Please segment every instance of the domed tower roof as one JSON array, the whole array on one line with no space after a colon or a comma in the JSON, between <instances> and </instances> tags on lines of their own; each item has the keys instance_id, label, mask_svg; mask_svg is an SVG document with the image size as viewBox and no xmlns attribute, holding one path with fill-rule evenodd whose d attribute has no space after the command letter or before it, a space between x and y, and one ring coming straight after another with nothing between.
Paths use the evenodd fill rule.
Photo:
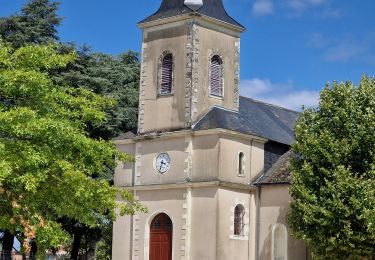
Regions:
<instances>
[{"instance_id":1,"label":"domed tower roof","mask_svg":"<svg viewBox=\"0 0 375 260\"><path fill-rule=\"evenodd\" d=\"M160 7L158 11L140 22L138 23L141 24L151 22L176 16L183 15L192 14L206 16L222 22L227 23L239 28L241 30L245 30L245 27L228 15L224 7L222 0L163 0Z\"/></svg>"}]
</instances>

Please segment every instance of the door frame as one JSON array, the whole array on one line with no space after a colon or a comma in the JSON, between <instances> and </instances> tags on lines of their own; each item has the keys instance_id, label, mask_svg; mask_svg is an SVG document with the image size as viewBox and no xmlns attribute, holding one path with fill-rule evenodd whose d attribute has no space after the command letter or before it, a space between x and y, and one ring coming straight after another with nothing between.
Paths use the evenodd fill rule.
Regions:
<instances>
[{"instance_id":1,"label":"door frame","mask_svg":"<svg viewBox=\"0 0 375 260\"><path fill-rule=\"evenodd\" d=\"M160 210L153 212L147 219L145 223L144 248L144 258L145 260L149 260L150 258L149 254L150 246L150 229L151 223L156 216L163 213L167 215L170 219L172 222L172 237L171 241L172 245L172 258L173 260L174 250L174 244L175 230L176 230L175 226L175 222L171 215L168 211L164 210Z\"/></svg>"}]
</instances>

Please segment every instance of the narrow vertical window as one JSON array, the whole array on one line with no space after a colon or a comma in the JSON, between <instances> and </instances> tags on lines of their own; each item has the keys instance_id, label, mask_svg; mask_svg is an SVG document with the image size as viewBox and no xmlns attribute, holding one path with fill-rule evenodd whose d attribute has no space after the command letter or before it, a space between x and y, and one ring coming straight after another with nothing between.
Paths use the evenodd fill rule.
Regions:
<instances>
[{"instance_id":1,"label":"narrow vertical window","mask_svg":"<svg viewBox=\"0 0 375 260\"><path fill-rule=\"evenodd\" d=\"M223 79L222 75L223 73L222 68L222 62L221 58L217 55L216 55L211 58L210 74L210 94L214 96L221 97L223 96Z\"/></svg>"},{"instance_id":2,"label":"narrow vertical window","mask_svg":"<svg viewBox=\"0 0 375 260\"><path fill-rule=\"evenodd\" d=\"M244 219L245 211L243 206L239 204L235 207L234 218L234 235L239 236L243 236L244 234Z\"/></svg>"},{"instance_id":3,"label":"narrow vertical window","mask_svg":"<svg viewBox=\"0 0 375 260\"><path fill-rule=\"evenodd\" d=\"M172 54L168 54L163 57L161 69L161 77L160 94L163 95L167 95L172 93L173 73L173 58Z\"/></svg>"},{"instance_id":4,"label":"narrow vertical window","mask_svg":"<svg viewBox=\"0 0 375 260\"><path fill-rule=\"evenodd\" d=\"M242 152L239 153L238 164L238 175L244 175L244 153Z\"/></svg>"}]
</instances>

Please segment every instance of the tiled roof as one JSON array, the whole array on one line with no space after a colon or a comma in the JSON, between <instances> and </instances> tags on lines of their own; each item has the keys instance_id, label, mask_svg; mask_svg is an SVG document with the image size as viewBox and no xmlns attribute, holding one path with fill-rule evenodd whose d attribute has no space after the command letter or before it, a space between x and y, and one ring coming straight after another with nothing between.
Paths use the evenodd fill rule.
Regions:
<instances>
[{"instance_id":1,"label":"tiled roof","mask_svg":"<svg viewBox=\"0 0 375 260\"><path fill-rule=\"evenodd\" d=\"M291 169L290 160L293 156L293 152L289 151L279 158L277 162L265 173L260 176L254 183L254 185L259 186L263 185L282 184L289 184L291 180Z\"/></svg>"},{"instance_id":2,"label":"tiled roof","mask_svg":"<svg viewBox=\"0 0 375 260\"><path fill-rule=\"evenodd\" d=\"M221 128L236 131L242 133L249 134L257 136L280 143L290 145L294 139L294 135L293 128L299 113L294 111L283 108L245 97L240 97L239 112L231 111L218 107L214 107L202 118L194 125L194 130L204 130L217 128Z\"/></svg>"},{"instance_id":3,"label":"tiled roof","mask_svg":"<svg viewBox=\"0 0 375 260\"><path fill-rule=\"evenodd\" d=\"M169 18L180 15L189 14L201 15L213 18L214 19L222 21L241 28L243 30L246 28L229 16L225 10L222 0L204 0L201 8L196 11L190 9L184 5L184 0L163 0L160 7L158 11L152 15L138 23L140 24L155 21L161 19Z\"/></svg>"}]
</instances>

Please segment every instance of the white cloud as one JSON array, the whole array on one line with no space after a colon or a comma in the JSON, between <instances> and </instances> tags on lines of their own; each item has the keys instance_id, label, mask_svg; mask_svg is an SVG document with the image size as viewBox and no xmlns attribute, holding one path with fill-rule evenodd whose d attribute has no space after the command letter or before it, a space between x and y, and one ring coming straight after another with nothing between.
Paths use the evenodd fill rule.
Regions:
<instances>
[{"instance_id":1,"label":"white cloud","mask_svg":"<svg viewBox=\"0 0 375 260\"><path fill-rule=\"evenodd\" d=\"M305 11L307 9L311 7L314 7L319 6L326 3L328 1L326 0L287 0L286 2L288 7L289 7L293 10L299 12Z\"/></svg>"},{"instance_id":2,"label":"white cloud","mask_svg":"<svg viewBox=\"0 0 375 260\"><path fill-rule=\"evenodd\" d=\"M304 0L307 2L313 5L319 5L324 3L328 1L326 0Z\"/></svg>"},{"instance_id":3,"label":"white cloud","mask_svg":"<svg viewBox=\"0 0 375 260\"><path fill-rule=\"evenodd\" d=\"M342 16L343 15L341 10L337 9L327 9L325 10L321 13L321 17L324 18L329 18L327 19L334 18L341 18Z\"/></svg>"},{"instance_id":4,"label":"white cloud","mask_svg":"<svg viewBox=\"0 0 375 260\"><path fill-rule=\"evenodd\" d=\"M327 47L331 44L331 40L328 38L319 33L314 33L309 37L308 44L309 46L315 48L323 48Z\"/></svg>"},{"instance_id":5,"label":"white cloud","mask_svg":"<svg viewBox=\"0 0 375 260\"><path fill-rule=\"evenodd\" d=\"M297 90L293 88L293 82L291 81L284 83L274 83L269 79L263 79L256 78L248 80L241 80L241 95L252 98L283 107L295 110L301 110L302 106L309 107L313 107L318 105L319 95L319 91L305 90Z\"/></svg>"},{"instance_id":6,"label":"white cloud","mask_svg":"<svg viewBox=\"0 0 375 260\"><path fill-rule=\"evenodd\" d=\"M262 16L274 14L277 10L275 9L284 9L288 12L285 13L290 17L298 17L302 14L312 9L319 9L319 12L314 12L313 15L323 18L340 18L342 14L339 9L334 9L331 7L330 0L276 0L255 0L252 9L252 14L255 16Z\"/></svg>"},{"instance_id":7,"label":"white cloud","mask_svg":"<svg viewBox=\"0 0 375 260\"><path fill-rule=\"evenodd\" d=\"M262 16L272 14L274 13L274 5L272 1L270 0L256 0L252 8L252 13L257 16Z\"/></svg>"},{"instance_id":8,"label":"white cloud","mask_svg":"<svg viewBox=\"0 0 375 260\"><path fill-rule=\"evenodd\" d=\"M327 49L325 54L324 55L324 60L328 61L329 62L347 62L352 60L356 60L367 55L368 50L367 46L366 46L362 44L346 43L342 43L335 46L333 46Z\"/></svg>"},{"instance_id":9,"label":"white cloud","mask_svg":"<svg viewBox=\"0 0 375 260\"><path fill-rule=\"evenodd\" d=\"M374 55L375 57L375 31L371 32L365 31L367 32L362 32L351 35L325 36L319 33L315 33L311 35L308 41L308 45L313 48L320 49L323 60L329 62L340 62L344 63L349 62L354 62L375 65Z\"/></svg>"},{"instance_id":10,"label":"white cloud","mask_svg":"<svg viewBox=\"0 0 375 260\"><path fill-rule=\"evenodd\" d=\"M279 106L295 110L301 110L302 106L309 107L315 107L318 105L319 97L319 92L315 91L301 90L303 91L292 91L288 93L285 93L277 97L266 98L265 101Z\"/></svg>"}]
</instances>

